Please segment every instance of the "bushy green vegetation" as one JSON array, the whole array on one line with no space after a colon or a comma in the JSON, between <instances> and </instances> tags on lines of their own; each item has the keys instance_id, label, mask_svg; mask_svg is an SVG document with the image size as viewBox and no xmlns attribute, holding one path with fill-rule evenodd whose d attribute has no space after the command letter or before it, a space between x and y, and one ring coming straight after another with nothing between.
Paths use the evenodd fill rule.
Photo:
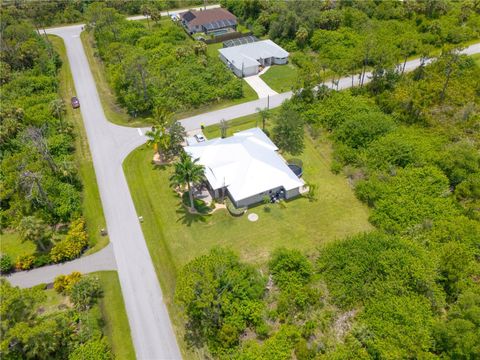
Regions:
<instances>
[{"instance_id":1,"label":"bushy green vegetation","mask_svg":"<svg viewBox=\"0 0 480 360\"><path fill-rule=\"evenodd\" d=\"M182 8L187 8L191 6L203 4L202 0L178 0L158 1L154 2L147 0L130 1L106 0L92 0L87 2L71 0L59 1L13 2L2 3L1 6L9 9L14 12L17 19L30 20L37 28L50 27L59 24L75 23L80 22L85 20L85 13L88 5L97 2L104 3L109 7L114 8L121 13L127 15L148 14L153 17L163 10Z\"/></svg>"},{"instance_id":2,"label":"bushy green vegetation","mask_svg":"<svg viewBox=\"0 0 480 360\"><path fill-rule=\"evenodd\" d=\"M262 298L264 308L259 325L250 326L239 336L233 356L228 352L227 358L250 359L348 359L436 358L466 359L480 357L479 322L474 318L480 302L479 267L480 234L479 195L480 163L479 118L480 110L479 89L480 69L474 60L449 48L444 48L432 65L424 65L409 75L384 63L372 61L365 64L376 71L371 84L343 92L308 87L301 91L273 117L273 127L289 111L299 127L303 123L313 137L328 137L334 145L332 171L346 176L354 188L357 197L371 207L370 221L378 230L321 245L316 253L308 252L310 259L295 251L282 249L272 252L267 275L269 279ZM387 26L377 34L389 31L391 20L377 19L380 10L396 9L402 12L415 5L410 17L399 16L420 38L421 43L435 46L467 40L471 34L459 40L457 35L477 30L478 15L468 7L449 2L422 3L364 2L339 3L338 8L322 11L321 16L340 14L340 25L348 13L358 15L369 10L374 12L364 14L364 22ZM295 24L293 12L309 2L289 6L291 17L271 16L270 35L283 28L278 38L289 46L298 46L295 31L287 32ZM318 44L338 35L331 43L355 41L356 32L341 28L337 33L328 19L331 29L324 29L312 38ZM266 21L266 14L282 1L259 12L258 21ZM462 29L458 25L459 11L467 15ZM428 24L437 26L442 31L422 30ZM384 54L398 58L392 49L382 49ZM248 7L243 3L243 10L254 11L256 6ZM252 124L253 117L238 122ZM225 356L215 347L215 357ZM257 18L252 13L244 18ZM324 71L316 64L317 71Z\"/></svg>"},{"instance_id":3,"label":"bushy green vegetation","mask_svg":"<svg viewBox=\"0 0 480 360\"><path fill-rule=\"evenodd\" d=\"M154 109L161 108L171 112L180 112L225 99L238 99L243 97L242 81L234 76L217 57L210 56L204 43L192 41L181 27L171 22L163 22L149 30L142 23L128 21L113 9L100 4L92 4L87 11L88 27L92 29L100 57L106 64L107 77L120 104L126 108L131 115L150 114Z\"/></svg>"},{"instance_id":4,"label":"bushy green vegetation","mask_svg":"<svg viewBox=\"0 0 480 360\"><path fill-rule=\"evenodd\" d=\"M63 230L69 222L79 219L82 214L82 182L79 177L77 159L74 146L76 137L76 129L65 114L66 106L63 99L59 97L59 83L57 73L62 63L49 40L41 37L27 22L18 22L10 11L2 11L2 17L5 25L2 29L2 93L1 97L2 107L1 116L2 120L1 147L2 156L1 165L2 193L1 191L2 231L8 232L8 241L1 251L10 255L20 269L27 269L33 266L40 266L50 262L48 254L53 245L64 237ZM18 244L20 242L35 244L34 248ZM38 256L33 256L36 247ZM89 244L82 244L82 250Z\"/></svg>"},{"instance_id":5,"label":"bushy green vegetation","mask_svg":"<svg viewBox=\"0 0 480 360\"><path fill-rule=\"evenodd\" d=\"M21 289L12 286L4 279L0 280L0 289L2 297L1 315L2 341L0 347L1 357L7 359L81 359L90 358L93 348L100 352L94 358L113 359L111 351L102 334L101 322L102 318L97 303L102 294L98 278L93 276L86 276L81 278L68 289L67 294L68 298L60 297L63 305L57 303L56 307L49 303L49 310L46 309L47 292L52 290L43 290L43 285L30 289ZM72 306L68 305L70 300Z\"/></svg>"},{"instance_id":6,"label":"bushy green vegetation","mask_svg":"<svg viewBox=\"0 0 480 360\"><path fill-rule=\"evenodd\" d=\"M294 2L282 1L250 1L222 0L221 4L234 13L257 36L267 35L291 52L291 61L299 67L299 76L296 80L287 76L285 80L295 80L283 87L285 92L291 86L305 86L330 79L333 83L342 76L353 76L362 71L362 83L366 71L373 68L375 77L393 76L392 71L385 72L386 68L393 68L395 64L404 64L410 56L421 57L446 44L458 45L480 37L480 19L478 2L430 1L366 1L360 0L350 1L324 2L316 0L307 0ZM272 84L277 91L278 85L272 78ZM279 66L277 72L288 72L285 67L282 71ZM269 76L267 72L264 76L267 82Z\"/></svg>"}]
</instances>

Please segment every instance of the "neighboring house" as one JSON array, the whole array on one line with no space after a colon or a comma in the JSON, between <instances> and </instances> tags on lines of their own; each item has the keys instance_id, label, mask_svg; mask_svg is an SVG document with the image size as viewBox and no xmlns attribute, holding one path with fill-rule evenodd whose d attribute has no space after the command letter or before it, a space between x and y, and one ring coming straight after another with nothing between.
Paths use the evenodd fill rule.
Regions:
<instances>
[{"instance_id":1,"label":"neighboring house","mask_svg":"<svg viewBox=\"0 0 480 360\"><path fill-rule=\"evenodd\" d=\"M191 35L192 34L200 32L209 33L232 29L235 32L237 28L237 20L235 16L225 9L221 8L216 8L212 9L195 11L197 10L190 10L180 14L180 18L183 25Z\"/></svg>"},{"instance_id":2,"label":"neighboring house","mask_svg":"<svg viewBox=\"0 0 480 360\"><path fill-rule=\"evenodd\" d=\"M204 165L208 189L214 198L221 198L227 195L236 207L245 207L262 202L266 196L273 200L278 199L290 199L297 196L306 191L305 182L294 173L286 162L278 153L278 149L259 127L247 130L238 132L227 138L218 138L196 143L191 143L183 149L194 159L199 159L198 163Z\"/></svg>"},{"instance_id":3,"label":"neighboring house","mask_svg":"<svg viewBox=\"0 0 480 360\"><path fill-rule=\"evenodd\" d=\"M275 64L287 64L289 53L269 39L236 46L219 49L221 60L239 77L243 77L255 75L259 72L261 66L269 66Z\"/></svg>"}]
</instances>

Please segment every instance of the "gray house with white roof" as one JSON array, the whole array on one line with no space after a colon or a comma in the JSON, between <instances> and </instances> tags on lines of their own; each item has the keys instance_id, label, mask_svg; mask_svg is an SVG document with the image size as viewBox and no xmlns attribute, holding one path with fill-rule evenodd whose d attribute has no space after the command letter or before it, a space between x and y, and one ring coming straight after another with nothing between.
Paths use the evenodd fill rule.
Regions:
<instances>
[{"instance_id":1,"label":"gray house with white roof","mask_svg":"<svg viewBox=\"0 0 480 360\"><path fill-rule=\"evenodd\" d=\"M260 67L273 65L274 64L287 64L289 53L279 46L270 40L264 40L251 43L219 49L221 60L239 77L245 77L255 75L260 71Z\"/></svg>"},{"instance_id":2,"label":"gray house with white roof","mask_svg":"<svg viewBox=\"0 0 480 360\"><path fill-rule=\"evenodd\" d=\"M198 159L198 163L204 166L207 185L213 197L218 198L227 195L236 207L245 207L262 202L265 197L281 199L291 199L307 191L306 183L294 173L287 163L278 153L278 148L266 135L260 128L253 128L235 133L232 137L214 139L188 145L183 149L194 159Z\"/></svg>"}]
</instances>

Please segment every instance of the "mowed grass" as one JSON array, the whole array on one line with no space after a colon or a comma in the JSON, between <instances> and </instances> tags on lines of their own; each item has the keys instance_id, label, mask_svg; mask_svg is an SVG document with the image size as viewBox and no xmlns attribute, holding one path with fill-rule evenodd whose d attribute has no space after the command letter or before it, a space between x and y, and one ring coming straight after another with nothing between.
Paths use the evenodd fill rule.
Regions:
<instances>
[{"instance_id":1,"label":"mowed grass","mask_svg":"<svg viewBox=\"0 0 480 360\"><path fill-rule=\"evenodd\" d=\"M103 319L105 319L104 332L107 337L116 359L119 360L126 360L135 359L135 353L131 337L129 325L117 272L113 271L101 271L103 272L92 273L98 276L101 283L104 295L99 304Z\"/></svg>"},{"instance_id":2,"label":"mowed grass","mask_svg":"<svg viewBox=\"0 0 480 360\"><path fill-rule=\"evenodd\" d=\"M298 68L291 63L283 65L274 65L270 67L268 71L260 76L273 90L279 93L290 91L294 85L297 79L298 75Z\"/></svg>"},{"instance_id":3,"label":"mowed grass","mask_svg":"<svg viewBox=\"0 0 480 360\"><path fill-rule=\"evenodd\" d=\"M82 210L86 222L89 238L90 248L84 253L87 255L97 251L106 246L109 242L108 237L104 237L100 235L100 229L106 228L104 215L97 184L95 172L89 148L87 137L80 110L74 109L70 106L70 101L71 97L76 95L75 88L64 44L62 39L56 36L48 35L55 49L59 54L62 61L62 65L59 75L59 91L66 104L66 118L74 125L76 134L75 147L76 151L75 154L77 166L83 187L82 196Z\"/></svg>"},{"instance_id":4,"label":"mowed grass","mask_svg":"<svg viewBox=\"0 0 480 360\"><path fill-rule=\"evenodd\" d=\"M266 262L272 250L278 247L296 248L306 252L313 252L319 245L353 234L371 229L368 219L368 209L356 199L347 181L343 176L335 175L330 171L331 153L330 144L326 141L317 141L307 138L305 151L301 158L304 164L304 180L318 185L316 202L302 197L289 201L284 209L276 205L270 205L268 213L262 204L248 211L259 214L259 220L254 223L248 221L247 216L231 217L227 211L219 210L202 222L196 217L185 215L178 196L169 187L169 178L172 173L172 166L157 168L151 164L152 148L143 146L131 153L124 163L125 172L138 214L144 217L142 228L157 271L169 301L173 293L176 274L187 262L217 246L231 248L240 255L243 260L261 265Z\"/></svg>"},{"instance_id":5,"label":"mowed grass","mask_svg":"<svg viewBox=\"0 0 480 360\"><path fill-rule=\"evenodd\" d=\"M314 253L318 246L356 233L368 231L373 227L368 223L369 209L356 199L350 186L343 176L335 175L330 171L331 157L331 147L327 141L307 138L305 151L301 158L304 164L304 180L318 185L316 202L302 197L289 201L284 209L277 205L269 205L267 212L262 204L249 210L259 215L259 220L254 223L248 221L247 216L233 217L225 210L219 210L206 218L205 223L195 216L187 215L180 203L180 199L169 186L169 178L173 170L171 165L160 168L151 164L153 154L151 147L143 146L137 149L126 158L123 166L137 212L143 219L142 228L156 271L164 292L164 299L167 304L180 347L185 358L203 358L201 351L192 352L184 341L184 329L181 309L173 302L176 278L185 263L218 246L232 249L244 260L263 268L271 252L278 247L296 248L306 253ZM230 121L228 133L252 127L259 119L259 115L256 114ZM204 132L207 136L214 137L220 135L219 127L216 125L205 128Z\"/></svg>"},{"instance_id":6,"label":"mowed grass","mask_svg":"<svg viewBox=\"0 0 480 360\"><path fill-rule=\"evenodd\" d=\"M27 255L32 255L37 252L36 245L32 242L28 241L22 242L18 233L19 232L0 233L0 254L8 254L14 263L18 256Z\"/></svg>"},{"instance_id":7,"label":"mowed grass","mask_svg":"<svg viewBox=\"0 0 480 360\"><path fill-rule=\"evenodd\" d=\"M92 34L85 31L81 32L81 38L92 73L95 80L100 99L106 118L111 122L119 125L137 127L151 125L151 119L144 117L139 117L135 118L129 115L125 109L117 102L116 97L107 80L105 73L105 66L99 56L96 55L95 44ZM184 111L180 111L174 114L174 118L178 120L207 112L221 109L242 103L258 99L256 92L250 87L246 81L242 80L243 97L236 99L224 100L204 105ZM222 43L207 47L207 52L209 56L218 57L217 49L222 46ZM164 18L158 26L152 20L150 23L151 27L160 26L174 26L170 20ZM185 42L193 44L193 40L189 38ZM146 20L140 21L148 28ZM229 71L225 66L225 71Z\"/></svg>"}]
</instances>

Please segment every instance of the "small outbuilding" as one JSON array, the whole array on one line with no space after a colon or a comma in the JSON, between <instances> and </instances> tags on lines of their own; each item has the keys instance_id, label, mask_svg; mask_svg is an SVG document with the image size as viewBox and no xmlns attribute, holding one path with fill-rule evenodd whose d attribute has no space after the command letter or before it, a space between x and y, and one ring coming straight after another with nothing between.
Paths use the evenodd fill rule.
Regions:
<instances>
[{"instance_id":1,"label":"small outbuilding","mask_svg":"<svg viewBox=\"0 0 480 360\"><path fill-rule=\"evenodd\" d=\"M213 198L221 198L227 196L237 208L245 207L262 202L266 197L273 201L284 199L290 199L297 196L306 191L305 182L293 172L287 163L278 153L278 148L260 128L253 128L235 133L232 137L214 139L196 143L184 147L185 151L194 159L199 159L198 163L204 166L208 188Z\"/></svg>"},{"instance_id":2,"label":"small outbuilding","mask_svg":"<svg viewBox=\"0 0 480 360\"><path fill-rule=\"evenodd\" d=\"M260 71L260 67L270 66L276 64L280 65L285 64L288 62L289 53L271 40L263 40L245 44L219 49L221 60L239 77L245 77L255 75Z\"/></svg>"}]
</instances>

